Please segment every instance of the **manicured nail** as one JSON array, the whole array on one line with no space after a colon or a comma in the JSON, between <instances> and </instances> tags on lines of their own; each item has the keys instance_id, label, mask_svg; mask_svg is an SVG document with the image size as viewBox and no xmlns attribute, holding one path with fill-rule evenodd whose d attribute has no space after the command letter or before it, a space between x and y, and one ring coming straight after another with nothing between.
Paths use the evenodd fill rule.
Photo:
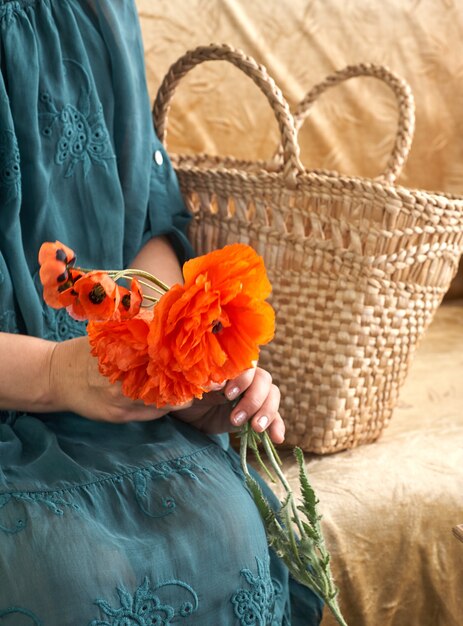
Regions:
<instances>
[{"instance_id":1,"label":"manicured nail","mask_svg":"<svg viewBox=\"0 0 463 626\"><path fill-rule=\"evenodd\" d=\"M257 421L260 427L261 427L264 431L268 425L269 421L269 419L267 416L263 415L264 416L259 417Z\"/></svg>"},{"instance_id":2,"label":"manicured nail","mask_svg":"<svg viewBox=\"0 0 463 626\"><path fill-rule=\"evenodd\" d=\"M234 400L240 393L240 389L236 386L232 388L226 393L228 399L230 400Z\"/></svg>"},{"instance_id":3,"label":"manicured nail","mask_svg":"<svg viewBox=\"0 0 463 626\"><path fill-rule=\"evenodd\" d=\"M247 415L245 411L241 410L233 417L233 421L235 424L236 425L242 425L245 421L247 417Z\"/></svg>"},{"instance_id":4,"label":"manicured nail","mask_svg":"<svg viewBox=\"0 0 463 626\"><path fill-rule=\"evenodd\" d=\"M277 435L280 440L280 444L281 443L284 441L285 437L285 429L284 425L281 425L277 427Z\"/></svg>"},{"instance_id":5,"label":"manicured nail","mask_svg":"<svg viewBox=\"0 0 463 626\"><path fill-rule=\"evenodd\" d=\"M208 387L208 391L218 391L222 389L223 389L224 386L223 383L213 383Z\"/></svg>"}]
</instances>

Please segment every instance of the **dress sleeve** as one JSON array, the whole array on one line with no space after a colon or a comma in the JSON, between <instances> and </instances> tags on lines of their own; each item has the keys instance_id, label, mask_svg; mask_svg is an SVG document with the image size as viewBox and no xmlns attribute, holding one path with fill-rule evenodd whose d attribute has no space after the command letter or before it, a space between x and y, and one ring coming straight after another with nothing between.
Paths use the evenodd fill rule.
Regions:
<instances>
[{"instance_id":1,"label":"dress sleeve","mask_svg":"<svg viewBox=\"0 0 463 626\"><path fill-rule=\"evenodd\" d=\"M153 145L151 171L147 232L145 232L145 242L152 237L167 235L181 263L183 263L194 255L193 249L188 240L187 231L191 216L182 197L177 178L171 162L163 145L155 135L153 130Z\"/></svg>"}]
</instances>

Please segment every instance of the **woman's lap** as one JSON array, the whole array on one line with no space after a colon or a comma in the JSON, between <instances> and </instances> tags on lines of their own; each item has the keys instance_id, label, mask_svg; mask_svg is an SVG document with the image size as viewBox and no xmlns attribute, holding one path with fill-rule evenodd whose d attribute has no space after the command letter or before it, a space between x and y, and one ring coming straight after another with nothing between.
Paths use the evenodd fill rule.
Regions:
<instances>
[{"instance_id":1,"label":"woman's lap","mask_svg":"<svg viewBox=\"0 0 463 626\"><path fill-rule=\"evenodd\" d=\"M0 500L0 622L16 626L39 624L44 626L111 625L121 626L181 623L205 626L290 624L288 578L285 568L269 554L264 531L256 509L244 485L235 459L216 443L171 420L147 429L148 441L140 442L140 432L131 433L123 444L119 440L121 429L108 429L114 441L103 445L105 428L98 425L94 432L87 431L71 445L64 423L52 433L48 447L42 446L41 454L32 455L30 440L16 446L18 456L30 459L24 466L26 475L39 466L49 479L54 470L56 478L47 488L42 477L25 489L3 490ZM61 478L59 464L65 465L64 472L68 478L72 471L86 481L73 484ZM114 459L115 473L108 472L110 458L104 455L112 447L118 451ZM93 441L94 467L83 467L79 457L89 463ZM14 482L18 487L20 463L13 468ZM1 431L0 448L6 443L5 430ZM38 425L38 433L48 426L43 423ZM4 483L8 478L8 471L3 470ZM315 602L314 616L320 607ZM54 468L53 457L60 461ZM51 457L46 463L47 448Z\"/></svg>"}]
</instances>

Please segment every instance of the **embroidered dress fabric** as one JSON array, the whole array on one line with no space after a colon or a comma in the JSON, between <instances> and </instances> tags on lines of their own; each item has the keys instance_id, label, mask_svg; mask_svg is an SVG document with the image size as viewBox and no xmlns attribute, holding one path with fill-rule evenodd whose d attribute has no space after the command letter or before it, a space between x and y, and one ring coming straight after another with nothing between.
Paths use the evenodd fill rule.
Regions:
<instances>
[{"instance_id":1,"label":"embroidered dress fabric","mask_svg":"<svg viewBox=\"0 0 463 626\"><path fill-rule=\"evenodd\" d=\"M289 580L287 571L268 549L260 518L244 484L236 454L229 449L227 436L209 437L169 416L150 422L122 424L97 423L72 414L33 414L2 412L0 418L0 625L19 626L167 626L173 623L198 626L313 626L321 621L321 603L312 593ZM61 240L78 252L80 265L110 268L127 266L150 236L168 235L181 261L192 254L185 233L188 218L169 159L153 133L144 70L143 51L136 9L132 0L22 0L0 2L0 331L22 333L59 341L85 334L84 325L44 305L38 275L37 254L42 241Z\"/></svg>"}]
</instances>

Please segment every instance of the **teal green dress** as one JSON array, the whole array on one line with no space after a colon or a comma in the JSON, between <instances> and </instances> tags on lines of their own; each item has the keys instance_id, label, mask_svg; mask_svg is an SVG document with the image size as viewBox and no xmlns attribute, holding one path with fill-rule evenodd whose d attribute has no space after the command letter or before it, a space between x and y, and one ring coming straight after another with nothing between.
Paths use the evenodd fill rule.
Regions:
<instances>
[{"instance_id":1,"label":"teal green dress","mask_svg":"<svg viewBox=\"0 0 463 626\"><path fill-rule=\"evenodd\" d=\"M3 411L0 415L0 624L14 626L281 626L314 626L321 621L321 603L313 594L289 580L285 567L269 552L260 518L246 489L235 453L229 449L227 436L209 437L169 416L149 422L118 425L91 421L74 414L30 414ZM142 41L133 0L20 0L0 2L0 331L22 333L59 341L85 334L85 327L62 312L44 306L38 275L37 253L42 242L60 240L76 250L80 265L110 268L127 266L149 237L168 235L181 261L192 254L184 232L189 219L167 156L153 133L144 70Z\"/></svg>"}]
</instances>

